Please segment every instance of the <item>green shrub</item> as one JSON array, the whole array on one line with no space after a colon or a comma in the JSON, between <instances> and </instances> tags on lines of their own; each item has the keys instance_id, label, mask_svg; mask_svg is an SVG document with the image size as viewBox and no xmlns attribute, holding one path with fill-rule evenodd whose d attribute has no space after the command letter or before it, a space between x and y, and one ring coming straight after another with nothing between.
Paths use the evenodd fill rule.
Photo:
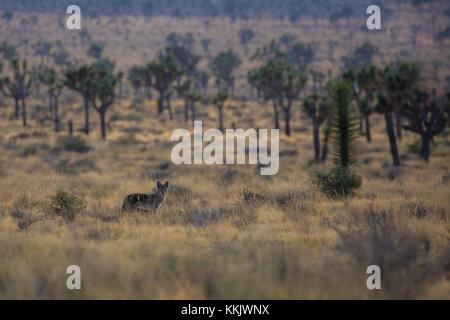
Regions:
<instances>
[{"instance_id":1,"label":"green shrub","mask_svg":"<svg viewBox=\"0 0 450 320\"><path fill-rule=\"evenodd\" d=\"M65 151L72 152L84 153L88 152L92 149L91 148L85 140L80 137L76 136L67 136L61 139L60 138L59 143Z\"/></svg>"},{"instance_id":2,"label":"green shrub","mask_svg":"<svg viewBox=\"0 0 450 320\"><path fill-rule=\"evenodd\" d=\"M76 195L70 192L60 189L53 195L49 196L49 201L47 205L46 210L47 214L54 216L62 217L67 223L75 220L76 215L86 209L86 205L84 200Z\"/></svg>"},{"instance_id":3,"label":"green shrub","mask_svg":"<svg viewBox=\"0 0 450 320\"><path fill-rule=\"evenodd\" d=\"M422 145L421 139L416 139L414 142L409 144L408 147L409 152L420 156L421 155L421 151ZM433 152L434 148L435 150L438 145L438 142L434 141L433 140L431 144L430 142L430 152Z\"/></svg>"},{"instance_id":4,"label":"green shrub","mask_svg":"<svg viewBox=\"0 0 450 320\"><path fill-rule=\"evenodd\" d=\"M94 171L98 170L98 168L96 164L92 159L87 158L83 158L75 161L72 161L68 159L63 159L59 161L56 165L56 170L60 173L70 175L76 175L82 173Z\"/></svg>"},{"instance_id":5,"label":"green shrub","mask_svg":"<svg viewBox=\"0 0 450 320\"><path fill-rule=\"evenodd\" d=\"M361 177L340 168L336 168L327 173L319 172L315 174L316 183L321 191L328 195L332 197L339 197L337 196L345 197L354 194L354 191L359 188L362 184Z\"/></svg>"}]
</instances>

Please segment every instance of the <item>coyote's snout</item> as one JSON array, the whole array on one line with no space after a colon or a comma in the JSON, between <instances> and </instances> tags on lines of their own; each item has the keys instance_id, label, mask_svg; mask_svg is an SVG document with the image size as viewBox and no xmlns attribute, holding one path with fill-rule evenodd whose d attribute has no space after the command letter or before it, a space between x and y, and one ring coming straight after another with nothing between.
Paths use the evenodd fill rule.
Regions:
<instances>
[{"instance_id":1,"label":"coyote's snout","mask_svg":"<svg viewBox=\"0 0 450 320\"><path fill-rule=\"evenodd\" d=\"M167 181L163 184L159 181L157 181L157 186L156 190L152 193L142 193L130 194L125 197L123 202L122 211L155 211L161 206L164 201L166 197L169 185L169 182Z\"/></svg>"}]
</instances>

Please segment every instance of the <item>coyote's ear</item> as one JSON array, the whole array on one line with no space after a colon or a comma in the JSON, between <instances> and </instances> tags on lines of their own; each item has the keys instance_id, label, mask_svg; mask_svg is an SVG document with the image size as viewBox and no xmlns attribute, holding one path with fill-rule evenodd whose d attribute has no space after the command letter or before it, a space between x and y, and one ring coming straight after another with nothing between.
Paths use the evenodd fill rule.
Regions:
<instances>
[{"instance_id":1,"label":"coyote's ear","mask_svg":"<svg viewBox=\"0 0 450 320\"><path fill-rule=\"evenodd\" d=\"M168 188L169 184L169 183L167 180L163 186L166 188Z\"/></svg>"},{"instance_id":2,"label":"coyote's ear","mask_svg":"<svg viewBox=\"0 0 450 320\"><path fill-rule=\"evenodd\" d=\"M158 179L157 183L157 187L160 188L162 187L162 185L160 181Z\"/></svg>"}]
</instances>

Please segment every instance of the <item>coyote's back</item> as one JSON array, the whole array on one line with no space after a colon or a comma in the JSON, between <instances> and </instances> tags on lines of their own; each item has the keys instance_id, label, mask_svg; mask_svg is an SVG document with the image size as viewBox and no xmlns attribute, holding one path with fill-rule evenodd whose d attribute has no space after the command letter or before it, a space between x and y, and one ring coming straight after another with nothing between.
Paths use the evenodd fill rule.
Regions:
<instances>
[{"instance_id":1,"label":"coyote's back","mask_svg":"<svg viewBox=\"0 0 450 320\"><path fill-rule=\"evenodd\" d=\"M167 180L163 185L160 181L157 181L157 186L156 190L152 193L135 193L127 195L124 199L122 209L124 211L154 211L161 207L167 195L169 184Z\"/></svg>"}]
</instances>

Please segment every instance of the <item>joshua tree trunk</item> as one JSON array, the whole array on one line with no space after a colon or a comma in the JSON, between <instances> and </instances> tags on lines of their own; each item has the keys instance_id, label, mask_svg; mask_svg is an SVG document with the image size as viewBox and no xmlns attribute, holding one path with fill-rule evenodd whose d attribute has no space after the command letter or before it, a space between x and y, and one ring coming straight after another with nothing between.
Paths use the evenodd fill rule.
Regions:
<instances>
[{"instance_id":1,"label":"joshua tree trunk","mask_svg":"<svg viewBox=\"0 0 450 320\"><path fill-rule=\"evenodd\" d=\"M367 142L371 143L372 139L371 140L371 135L370 122L369 115L367 114L364 115L365 123L365 130Z\"/></svg>"},{"instance_id":2,"label":"joshua tree trunk","mask_svg":"<svg viewBox=\"0 0 450 320\"><path fill-rule=\"evenodd\" d=\"M15 119L19 119L20 109L19 99L15 98L14 99L15 103L15 107L14 116L13 114L14 118Z\"/></svg>"},{"instance_id":3,"label":"joshua tree trunk","mask_svg":"<svg viewBox=\"0 0 450 320\"><path fill-rule=\"evenodd\" d=\"M274 123L275 129L279 129L280 127L279 120L279 116L278 107L274 99L273 103L274 117Z\"/></svg>"},{"instance_id":4,"label":"joshua tree trunk","mask_svg":"<svg viewBox=\"0 0 450 320\"><path fill-rule=\"evenodd\" d=\"M219 130L222 132L224 132L224 124L223 109L223 105L219 106L218 107L218 118Z\"/></svg>"},{"instance_id":5,"label":"joshua tree trunk","mask_svg":"<svg viewBox=\"0 0 450 320\"><path fill-rule=\"evenodd\" d=\"M196 119L196 109L195 102L192 102L191 105L191 114L192 122L193 124Z\"/></svg>"},{"instance_id":6,"label":"joshua tree trunk","mask_svg":"<svg viewBox=\"0 0 450 320\"><path fill-rule=\"evenodd\" d=\"M170 97L171 96L167 96L166 99L166 104L169 114L169 119L172 120L173 120L173 115L171 106Z\"/></svg>"},{"instance_id":7,"label":"joshua tree trunk","mask_svg":"<svg viewBox=\"0 0 450 320\"><path fill-rule=\"evenodd\" d=\"M429 161L430 149L430 145L431 139L430 135L429 135L425 132L426 133L422 133L421 138L422 142L421 151L421 155L424 161L425 160L427 162Z\"/></svg>"},{"instance_id":8,"label":"joshua tree trunk","mask_svg":"<svg viewBox=\"0 0 450 320\"><path fill-rule=\"evenodd\" d=\"M393 116L392 112L386 112L385 114L386 128L389 139L391 155L392 155L393 163L394 166L400 166L401 164L399 156L398 151L396 136L394 131Z\"/></svg>"},{"instance_id":9,"label":"joshua tree trunk","mask_svg":"<svg viewBox=\"0 0 450 320\"><path fill-rule=\"evenodd\" d=\"M401 141L402 137L402 122L401 111L397 110L396 112L395 110L396 134L397 136Z\"/></svg>"},{"instance_id":10,"label":"joshua tree trunk","mask_svg":"<svg viewBox=\"0 0 450 320\"><path fill-rule=\"evenodd\" d=\"M48 98L49 110L48 109L49 115L52 115L53 113L53 102L52 98L53 99L51 95L49 94Z\"/></svg>"},{"instance_id":11,"label":"joshua tree trunk","mask_svg":"<svg viewBox=\"0 0 450 320\"><path fill-rule=\"evenodd\" d=\"M90 131L90 124L89 107L89 99L87 95L83 95L84 105L85 124L84 131L86 135L88 135Z\"/></svg>"},{"instance_id":12,"label":"joshua tree trunk","mask_svg":"<svg viewBox=\"0 0 450 320\"><path fill-rule=\"evenodd\" d=\"M364 133L364 128L363 119L360 115L359 120L359 130L361 135L365 134Z\"/></svg>"},{"instance_id":13,"label":"joshua tree trunk","mask_svg":"<svg viewBox=\"0 0 450 320\"><path fill-rule=\"evenodd\" d=\"M68 123L68 133L71 137L73 134L73 124L72 120L69 120Z\"/></svg>"},{"instance_id":14,"label":"joshua tree trunk","mask_svg":"<svg viewBox=\"0 0 450 320\"><path fill-rule=\"evenodd\" d=\"M106 138L106 127L105 116L105 112L99 112L100 118L101 137L104 141Z\"/></svg>"},{"instance_id":15,"label":"joshua tree trunk","mask_svg":"<svg viewBox=\"0 0 450 320\"><path fill-rule=\"evenodd\" d=\"M324 163L327 161L328 153L328 144L326 143L324 143L322 147L322 151L321 162Z\"/></svg>"},{"instance_id":16,"label":"joshua tree trunk","mask_svg":"<svg viewBox=\"0 0 450 320\"><path fill-rule=\"evenodd\" d=\"M163 113L164 109L164 94L165 93L161 92L160 91L157 104L158 114L159 115L161 115Z\"/></svg>"},{"instance_id":17,"label":"joshua tree trunk","mask_svg":"<svg viewBox=\"0 0 450 320\"><path fill-rule=\"evenodd\" d=\"M285 131L286 135L290 136L291 135L290 120L290 108L285 108L283 109L284 111L285 127Z\"/></svg>"},{"instance_id":18,"label":"joshua tree trunk","mask_svg":"<svg viewBox=\"0 0 450 320\"><path fill-rule=\"evenodd\" d=\"M187 123L189 120L189 113L188 115L189 105L187 99L184 104L184 121Z\"/></svg>"},{"instance_id":19,"label":"joshua tree trunk","mask_svg":"<svg viewBox=\"0 0 450 320\"><path fill-rule=\"evenodd\" d=\"M313 126L313 138L315 157L315 163L318 164L320 163L320 126L316 123L314 123Z\"/></svg>"},{"instance_id":20,"label":"joshua tree trunk","mask_svg":"<svg viewBox=\"0 0 450 320\"><path fill-rule=\"evenodd\" d=\"M54 121L54 130L55 132L59 132L60 128L59 108L59 106L58 97L55 97L53 103L53 107L54 117L53 115Z\"/></svg>"},{"instance_id":21,"label":"joshua tree trunk","mask_svg":"<svg viewBox=\"0 0 450 320\"><path fill-rule=\"evenodd\" d=\"M23 127L26 127L27 125L27 118L26 107L26 103L24 98L22 98L22 107L21 105L22 113L22 119Z\"/></svg>"}]
</instances>

